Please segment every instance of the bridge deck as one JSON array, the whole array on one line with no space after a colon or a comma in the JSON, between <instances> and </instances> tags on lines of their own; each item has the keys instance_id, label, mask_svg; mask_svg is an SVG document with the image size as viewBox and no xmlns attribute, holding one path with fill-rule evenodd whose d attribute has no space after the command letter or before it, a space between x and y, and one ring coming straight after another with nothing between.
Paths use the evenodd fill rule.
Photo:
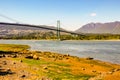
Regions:
<instances>
[{"instance_id":1,"label":"bridge deck","mask_svg":"<svg viewBox=\"0 0 120 80\"><path fill-rule=\"evenodd\" d=\"M0 22L0 24L7 25L22 26L31 27L37 28L41 28L44 29L57 31L57 27L56 29L49 28L42 26L36 25L24 24L14 23L10 23ZM73 34L78 35L82 35L82 33L74 33L76 32L62 30L60 28L60 32L63 32Z\"/></svg>"}]
</instances>

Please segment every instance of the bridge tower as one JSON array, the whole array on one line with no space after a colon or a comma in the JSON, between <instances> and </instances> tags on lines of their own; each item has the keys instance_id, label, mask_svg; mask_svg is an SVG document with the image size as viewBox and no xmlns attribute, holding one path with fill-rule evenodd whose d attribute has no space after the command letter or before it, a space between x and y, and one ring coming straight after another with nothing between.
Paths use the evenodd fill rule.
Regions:
<instances>
[{"instance_id":1,"label":"bridge tower","mask_svg":"<svg viewBox=\"0 0 120 80\"><path fill-rule=\"evenodd\" d=\"M60 20L57 20L57 39L60 40Z\"/></svg>"}]
</instances>

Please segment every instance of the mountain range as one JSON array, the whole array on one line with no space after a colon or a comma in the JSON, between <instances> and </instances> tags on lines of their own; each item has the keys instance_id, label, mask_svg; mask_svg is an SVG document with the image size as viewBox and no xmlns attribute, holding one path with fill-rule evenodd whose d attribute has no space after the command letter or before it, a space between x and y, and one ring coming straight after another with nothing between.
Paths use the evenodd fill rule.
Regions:
<instances>
[{"instance_id":1,"label":"mountain range","mask_svg":"<svg viewBox=\"0 0 120 80\"><path fill-rule=\"evenodd\" d=\"M120 34L120 21L115 21L115 22L101 23L89 23L85 25L84 25L80 28L75 31L75 32L80 33L86 33L99 34Z\"/></svg>"}]
</instances>

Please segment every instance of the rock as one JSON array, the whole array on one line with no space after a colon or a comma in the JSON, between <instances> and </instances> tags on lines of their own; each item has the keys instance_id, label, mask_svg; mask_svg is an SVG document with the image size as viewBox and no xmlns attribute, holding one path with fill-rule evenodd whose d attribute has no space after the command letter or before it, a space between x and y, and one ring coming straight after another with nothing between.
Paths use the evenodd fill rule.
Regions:
<instances>
[{"instance_id":1,"label":"rock","mask_svg":"<svg viewBox=\"0 0 120 80\"><path fill-rule=\"evenodd\" d=\"M6 56L9 57L11 57L11 55Z\"/></svg>"},{"instance_id":2,"label":"rock","mask_svg":"<svg viewBox=\"0 0 120 80\"><path fill-rule=\"evenodd\" d=\"M37 56L36 60L40 60L39 56L38 58Z\"/></svg>"},{"instance_id":3,"label":"rock","mask_svg":"<svg viewBox=\"0 0 120 80\"><path fill-rule=\"evenodd\" d=\"M16 58L17 57L16 53L15 56L14 54L12 58Z\"/></svg>"},{"instance_id":4,"label":"rock","mask_svg":"<svg viewBox=\"0 0 120 80\"><path fill-rule=\"evenodd\" d=\"M63 57L67 57L71 55L67 54L65 55L63 55Z\"/></svg>"},{"instance_id":5,"label":"rock","mask_svg":"<svg viewBox=\"0 0 120 80\"><path fill-rule=\"evenodd\" d=\"M114 72L119 71L120 71L120 69L114 69Z\"/></svg>"},{"instance_id":6,"label":"rock","mask_svg":"<svg viewBox=\"0 0 120 80\"><path fill-rule=\"evenodd\" d=\"M4 75L8 74L12 74L12 72L10 68L6 69L2 69L1 67L0 71L1 69L1 74ZM1 80L1 79L0 78L0 80Z\"/></svg>"},{"instance_id":7,"label":"rock","mask_svg":"<svg viewBox=\"0 0 120 80\"><path fill-rule=\"evenodd\" d=\"M97 71L95 70L91 71L95 73Z\"/></svg>"},{"instance_id":8,"label":"rock","mask_svg":"<svg viewBox=\"0 0 120 80\"><path fill-rule=\"evenodd\" d=\"M44 68L44 69L48 69L46 65Z\"/></svg>"},{"instance_id":9,"label":"rock","mask_svg":"<svg viewBox=\"0 0 120 80\"><path fill-rule=\"evenodd\" d=\"M53 56L52 54L52 58L55 58L54 54Z\"/></svg>"},{"instance_id":10,"label":"rock","mask_svg":"<svg viewBox=\"0 0 120 80\"><path fill-rule=\"evenodd\" d=\"M0 55L0 59L1 58L4 56Z\"/></svg>"},{"instance_id":11,"label":"rock","mask_svg":"<svg viewBox=\"0 0 120 80\"><path fill-rule=\"evenodd\" d=\"M10 68L8 68L7 71L9 73L11 73L12 72Z\"/></svg>"},{"instance_id":12,"label":"rock","mask_svg":"<svg viewBox=\"0 0 120 80\"><path fill-rule=\"evenodd\" d=\"M68 57L65 59L70 59Z\"/></svg>"},{"instance_id":13,"label":"rock","mask_svg":"<svg viewBox=\"0 0 120 80\"><path fill-rule=\"evenodd\" d=\"M113 72L112 73L116 71L116 69L113 69L109 72Z\"/></svg>"},{"instance_id":14,"label":"rock","mask_svg":"<svg viewBox=\"0 0 120 80\"><path fill-rule=\"evenodd\" d=\"M2 56L5 57L6 57L4 53Z\"/></svg>"},{"instance_id":15,"label":"rock","mask_svg":"<svg viewBox=\"0 0 120 80\"><path fill-rule=\"evenodd\" d=\"M35 56L32 54L30 54L30 56Z\"/></svg>"},{"instance_id":16,"label":"rock","mask_svg":"<svg viewBox=\"0 0 120 80\"><path fill-rule=\"evenodd\" d=\"M42 51L36 51L36 53L42 53Z\"/></svg>"},{"instance_id":17,"label":"rock","mask_svg":"<svg viewBox=\"0 0 120 80\"><path fill-rule=\"evenodd\" d=\"M85 59L87 60L93 60L95 58L89 57L87 58Z\"/></svg>"},{"instance_id":18,"label":"rock","mask_svg":"<svg viewBox=\"0 0 120 80\"><path fill-rule=\"evenodd\" d=\"M22 75L21 78L27 77L26 76L26 75Z\"/></svg>"},{"instance_id":19,"label":"rock","mask_svg":"<svg viewBox=\"0 0 120 80\"><path fill-rule=\"evenodd\" d=\"M7 63L3 63L3 65L7 65Z\"/></svg>"},{"instance_id":20,"label":"rock","mask_svg":"<svg viewBox=\"0 0 120 80\"><path fill-rule=\"evenodd\" d=\"M31 55L26 56L25 58L38 60L41 59L36 55L31 54Z\"/></svg>"},{"instance_id":21,"label":"rock","mask_svg":"<svg viewBox=\"0 0 120 80\"><path fill-rule=\"evenodd\" d=\"M67 56L70 56L68 53Z\"/></svg>"},{"instance_id":22,"label":"rock","mask_svg":"<svg viewBox=\"0 0 120 80\"><path fill-rule=\"evenodd\" d=\"M20 62L23 62L21 59Z\"/></svg>"},{"instance_id":23,"label":"rock","mask_svg":"<svg viewBox=\"0 0 120 80\"><path fill-rule=\"evenodd\" d=\"M33 59L38 60L39 60L39 58L36 54L35 56L34 54Z\"/></svg>"},{"instance_id":24,"label":"rock","mask_svg":"<svg viewBox=\"0 0 120 80\"><path fill-rule=\"evenodd\" d=\"M29 55L24 58L33 59L33 56Z\"/></svg>"},{"instance_id":25,"label":"rock","mask_svg":"<svg viewBox=\"0 0 120 80\"><path fill-rule=\"evenodd\" d=\"M82 70L85 70L85 68L82 68Z\"/></svg>"},{"instance_id":26,"label":"rock","mask_svg":"<svg viewBox=\"0 0 120 80\"><path fill-rule=\"evenodd\" d=\"M13 62L13 64L16 64L16 62Z\"/></svg>"},{"instance_id":27,"label":"rock","mask_svg":"<svg viewBox=\"0 0 120 80\"><path fill-rule=\"evenodd\" d=\"M0 55L0 58L5 57L6 57L5 54L1 54L3 55Z\"/></svg>"}]
</instances>

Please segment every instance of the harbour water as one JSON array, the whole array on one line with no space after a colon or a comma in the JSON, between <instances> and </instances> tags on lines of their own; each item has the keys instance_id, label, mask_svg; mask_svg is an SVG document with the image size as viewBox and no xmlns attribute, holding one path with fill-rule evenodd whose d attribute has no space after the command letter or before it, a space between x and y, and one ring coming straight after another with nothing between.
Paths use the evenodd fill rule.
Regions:
<instances>
[{"instance_id":1,"label":"harbour water","mask_svg":"<svg viewBox=\"0 0 120 80\"><path fill-rule=\"evenodd\" d=\"M120 41L50 41L34 40L0 40L0 44L21 44L28 45L32 48L30 48L31 50L44 51L48 51L55 52L63 54L69 54L73 56L84 57L93 57L95 59L104 61L113 63L120 64Z\"/></svg>"}]
</instances>

